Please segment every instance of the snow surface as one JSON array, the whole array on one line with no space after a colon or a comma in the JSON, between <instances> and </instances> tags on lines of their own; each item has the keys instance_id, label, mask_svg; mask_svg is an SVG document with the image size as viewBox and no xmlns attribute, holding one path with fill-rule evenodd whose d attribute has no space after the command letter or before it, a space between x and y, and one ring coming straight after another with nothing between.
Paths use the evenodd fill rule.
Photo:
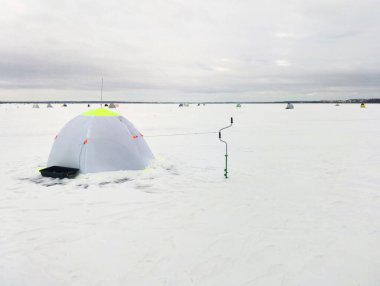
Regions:
<instances>
[{"instance_id":1,"label":"snow surface","mask_svg":"<svg viewBox=\"0 0 380 286\"><path fill-rule=\"evenodd\" d=\"M70 105L66 108L56 105L51 110L42 105L36 110L30 105L0 105L0 143L1 149L0 178L0 285L50 285L258 285L275 286L314 285L380 285L380 105L367 105L367 109L360 109L358 105L295 105L295 110L285 110L285 105L243 105L242 109L231 105L211 105L179 108L175 105L122 105L117 111L133 122L144 135L157 159L148 170L140 171L125 171L82 175L72 180L57 180L41 177L37 170L45 166L55 136L67 121L89 108L85 105ZM222 134L229 143L230 179L223 179L224 145L218 141L217 134L151 137L166 134L215 131L229 124L230 115L234 117L235 125Z\"/></svg>"}]
</instances>

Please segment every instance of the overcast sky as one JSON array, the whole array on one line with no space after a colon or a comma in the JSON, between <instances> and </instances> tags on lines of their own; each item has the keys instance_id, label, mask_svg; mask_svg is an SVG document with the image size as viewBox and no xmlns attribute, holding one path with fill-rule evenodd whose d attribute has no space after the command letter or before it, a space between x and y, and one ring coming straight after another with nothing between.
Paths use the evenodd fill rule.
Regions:
<instances>
[{"instance_id":1,"label":"overcast sky","mask_svg":"<svg viewBox=\"0 0 380 286\"><path fill-rule=\"evenodd\" d=\"M106 98L125 100L282 100L380 97L380 0L259 0L125 0L121 1L109 0L0 0L0 99L98 99L101 80L104 76L104 93Z\"/></svg>"}]
</instances>

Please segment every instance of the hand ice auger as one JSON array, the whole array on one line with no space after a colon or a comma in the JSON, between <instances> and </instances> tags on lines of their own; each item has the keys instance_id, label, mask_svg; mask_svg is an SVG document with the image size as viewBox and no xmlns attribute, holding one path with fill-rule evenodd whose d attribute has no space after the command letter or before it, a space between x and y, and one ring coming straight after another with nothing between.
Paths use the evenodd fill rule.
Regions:
<instances>
[{"instance_id":1,"label":"hand ice auger","mask_svg":"<svg viewBox=\"0 0 380 286\"><path fill-rule=\"evenodd\" d=\"M222 130L226 129L231 127L233 123L233 119L231 116L231 121L230 125L227 126L219 130L219 140L224 143L226 148L225 155L225 165L224 174L225 178L228 178L228 163L227 165L228 159L228 146L226 141L222 140Z\"/></svg>"}]
</instances>

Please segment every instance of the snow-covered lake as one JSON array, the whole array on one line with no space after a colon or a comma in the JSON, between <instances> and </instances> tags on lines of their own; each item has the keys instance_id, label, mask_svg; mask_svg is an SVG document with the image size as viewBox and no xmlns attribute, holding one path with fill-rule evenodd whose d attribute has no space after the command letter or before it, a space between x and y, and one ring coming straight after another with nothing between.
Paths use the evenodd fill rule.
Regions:
<instances>
[{"instance_id":1,"label":"snow-covered lake","mask_svg":"<svg viewBox=\"0 0 380 286\"><path fill-rule=\"evenodd\" d=\"M70 105L66 108L56 105L51 110L42 104L39 109L32 109L31 105L0 105L0 286L123 285L210 285L321 286L380 285L380 105L368 105L365 110L356 105L295 105L295 110L285 110L285 105L243 105L242 109L231 105L192 106L181 108L175 105L122 105L116 111L131 121L144 135L156 158L151 167L143 171L126 171L81 175L72 180L55 180L41 177L37 171L45 166L55 135L71 118L89 109L85 105ZM234 126L222 134L229 144L230 179L223 179L224 147L216 134L153 137L168 134L216 131L229 124L230 116L234 117Z\"/></svg>"}]
</instances>

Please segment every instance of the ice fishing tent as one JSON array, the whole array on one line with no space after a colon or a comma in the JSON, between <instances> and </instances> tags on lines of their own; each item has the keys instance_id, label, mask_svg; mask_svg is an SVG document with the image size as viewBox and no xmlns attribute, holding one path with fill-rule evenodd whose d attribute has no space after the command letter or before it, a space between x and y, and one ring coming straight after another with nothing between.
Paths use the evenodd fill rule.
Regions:
<instances>
[{"instance_id":1,"label":"ice fishing tent","mask_svg":"<svg viewBox=\"0 0 380 286\"><path fill-rule=\"evenodd\" d=\"M360 107L362 108L366 108L365 104L363 103L361 103Z\"/></svg>"},{"instance_id":2,"label":"ice fishing tent","mask_svg":"<svg viewBox=\"0 0 380 286\"><path fill-rule=\"evenodd\" d=\"M116 105L113 103L112 102L109 106L109 108L112 108L110 109L115 108L116 108Z\"/></svg>"},{"instance_id":3,"label":"ice fishing tent","mask_svg":"<svg viewBox=\"0 0 380 286\"><path fill-rule=\"evenodd\" d=\"M243 106L239 103L235 106L238 108L242 107Z\"/></svg>"},{"instance_id":4,"label":"ice fishing tent","mask_svg":"<svg viewBox=\"0 0 380 286\"><path fill-rule=\"evenodd\" d=\"M39 108L39 105L37 104L33 104L33 108Z\"/></svg>"},{"instance_id":5,"label":"ice fishing tent","mask_svg":"<svg viewBox=\"0 0 380 286\"><path fill-rule=\"evenodd\" d=\"M51 108L54 107L50 104L52 103L48 103L47 108Z\"/></svg>"},{"instance_id":6,"label":"ice fishing tent","mask_svg":"<svg viewBox=\"0 0 380 286\"><path fill-rule=\"evenodd\" d=\"M67 123L56 137L55 141L49 156L47 166L56 166L79 169L83 173L91 173L107 171L128 170L137 170L144 169L154 157L143 136L127 119L112 111L100 108L88 111L76 117Z\"/></svg>"},{"instance_id":7,"label":"ice fishing tent","mask_svg":"<svg viewBox=\"0 0 380 286\"><path fill-rule=\"evenodd\" d=\"M286 107L286 109L294 109L294 107L292 103L288 103Z\"/></svg>"}]
</instances>

